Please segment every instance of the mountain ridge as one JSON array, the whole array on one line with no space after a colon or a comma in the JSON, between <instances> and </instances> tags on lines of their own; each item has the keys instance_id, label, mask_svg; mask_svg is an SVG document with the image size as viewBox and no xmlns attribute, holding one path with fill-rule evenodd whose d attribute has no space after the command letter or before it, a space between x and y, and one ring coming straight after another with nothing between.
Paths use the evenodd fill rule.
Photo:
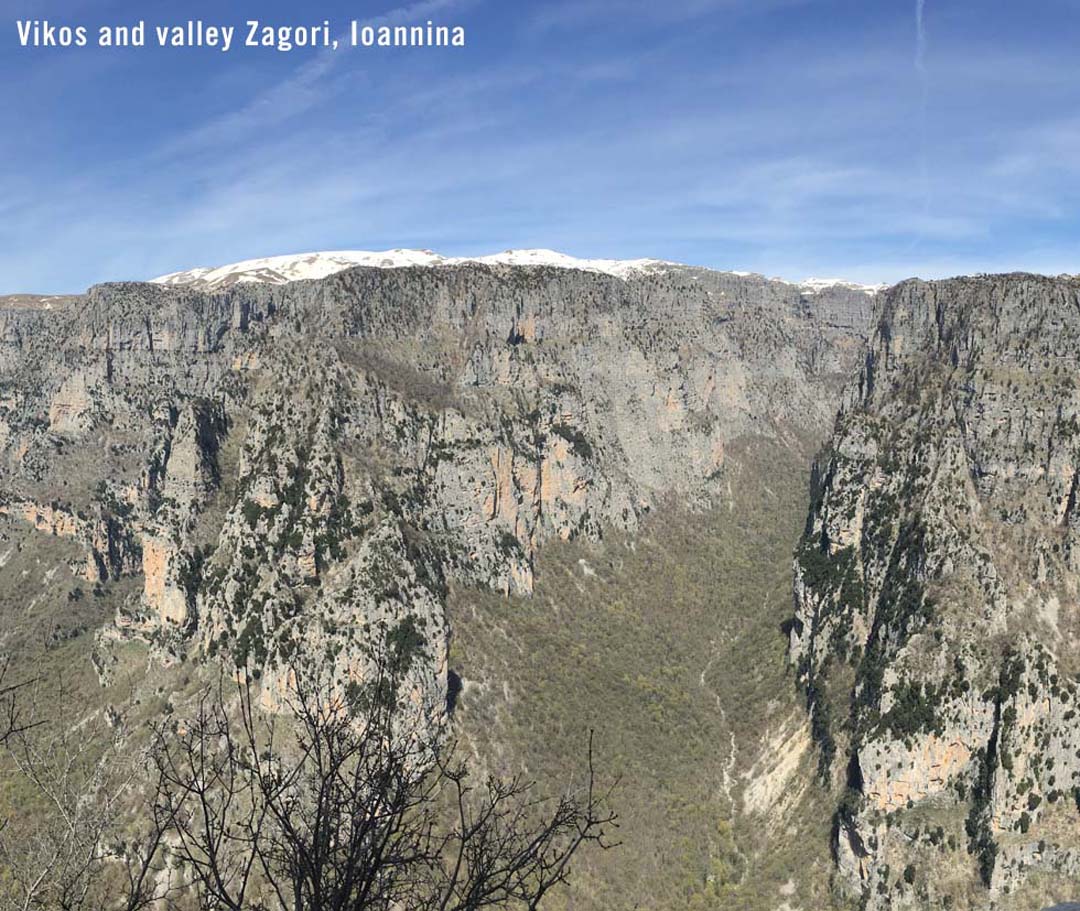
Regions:
<instances>
[{"instance_id":1,"label":"mountain ridge","mask_svg":"<svg viewBox=\"0 0 1080 911\"><path fill-rule=\"evenodd\" d=\"M107 283L59 307L0 301L0 562L1 642L30 655L43 624L56 651L98 677L86 701L117 703L120 728L134 723L116 690L138 670L142 705L164 695L181 717L192 692L167 686L220 658L257 669L266 704L273 706L286 660L303 664L340 686L366 671L380 633L423 643L409 674L419 708L445 721L452 678L458 684L454 722L488 767L555 774L566 765L576 725L609 727L615 768L627 767L626 859L588 868L575 908L632 908L634 875L654 908L789 909L911 909L955 897L957 911L1039 909L1040 878L1080 869L1075 803L1080 767L1068 715L1080 702L1073 642L1080 585L1080 403L1075 384L1080 282L1019 274L928 282L909 280L875 296L839 284L810 289L758 277L677 266L621 276L544 264L456 263L437 268L349 265L319 280L236 281L215 291L188 284ZM1018 647L1024 667L996 648Z\"/></svg>"},{"instance_id":2,"label":"mountain ridge","mask_svg":"<svg viewBox=\"0 0 1080 911\"><path fill-rule=\"evenodd\" d=\"M409 674L418 705L434 719L445 715L451 668L465 684L456 706L463 732L477 715L480 695L543 687L533 670L506 669L480 634L470 642L467 661L453 651L474 625L469 608L451 615L456 597L510 606L514 636L526 604L536 604L537 570L550 547L590 548L623 538L632 548L639 531L676 501L693 514L720 513L740 552L753 551L738 523L754 507L750 481L790 523L801 510L799 473L831 422L845 380L857 367L870 322L871 297L842 287L808 295L787 284L702 270L669 269L625 280L601 272L465 263L445 268L349 268L317 281L234 284L217 292L142 283L97 284L72 307L0 309L0 555L12 552L0 591L0 642L35 662L38 624L47 624L72 664L92 670L86 702L126 705L121 682L138 673L148 705L162 687L181 716L189 705L164 682L222 659L257 669L267 704L273 705L284 666L300 662L338 687L365 673L381 632L424 645ZM700 712L714 715L706 625L691 630L661 601ZM661 732L681 718L663 668L613 668L615 691L666 702ZM678 878L710 863L708 820L697 818L703 849L650 875L649 890L674 895ZM783 589L791 541L757 524L770 544L770 585L755 588L747 606ZM636 845L627 862L647 857L651 792L635 784L627 825ZM752 621L782 680L781 599ZM538 769L542 759L509 733L505 752L484 753L484 761ZM594 870L595 908L606 907L618 868ZM741 767L727 769L732 784L762 750L753 731L740 746ZM621 738L613 769L632 761L639 725ZM584 628L570 655L592 653L600 643ZM715 602L695 597L695 616L707 618ZM730 815L726 791L708 809ZM647 642L614 651L622 663ZM776 714L796 715L793 694ZM493 707L505 717L515 703L507 698Z\"/></svg>"},{"instance_id":3,"label":"mountain ridge","mask_svg":"<svg viewBox=\"0 0 1080 911\"><path fill-rule=\"evenodd\" d=\"M809 294L838 287L873 294L884 289L886 285L865 285L840 279L809 278L799 282L735 270L718 270L658 259L594 259L580 258L548 249L509 249L500 253L471 257L447 257L429 250L393 249L384 251L361 251L357 250L323 251L255 258L213 267L197 267L170 273L151 279L151 283L173 286L188 286L206 290L220 290L239 283L281 284L291 281L319 279L356 266L379 268L440 267L473 264L500 266L538 266L603 273L625 279L672 270L706 271L743 277L757 277L794 286Z\"/></svg>"}]
</instances>

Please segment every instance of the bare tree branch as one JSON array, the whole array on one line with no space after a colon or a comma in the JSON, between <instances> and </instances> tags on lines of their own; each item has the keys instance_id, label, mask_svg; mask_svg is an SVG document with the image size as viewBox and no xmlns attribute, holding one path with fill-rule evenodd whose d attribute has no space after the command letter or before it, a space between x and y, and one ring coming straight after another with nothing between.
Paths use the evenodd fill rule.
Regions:
<instances>
[{"instance_id":1,"label":"bare tree branch","mask_svg":"<svg viewBox=\"0 0 1080 911\"><path fill-rule=\"evenodd\" d=\"M403 710L394 678L384 667L367 688L349 698L306 684L298 672L289 676L297 683L285 700L282 723L254 709L249 675L238 674L229 710L221 687L205 692L194 719L175 732L159 730L159 764L168 797L166 803L181 856L194 875L204 908L340 911L352 908L457 911L516 905L536 909L551 890L569 880L570 861L586 844L605 849L617 816L606 808L611 791L597 792L590 734L586 782L551 802L537 798L531 781L488 778L481 788L471 785L466 767L453 759L454 747L427 720Z\"/></svg>"},{"instance_id":2,"label":"bare tree branch","mask_svg":"<svg viewBox=\"0 0 1080 911\"><path fill-rule=\"evenodd\" d=\"M224 674L201 692L185 720L166 719L153 726L149 748L132 752L131 740L98 717L69 717L68 707L80 704L59 679L49 694L54 716L45 724L32 688L4 739L4 751L29 792L25 812L0 829L0 911L121 909L125 911L470 911L501 907L539 908L550 892L569 881L571 861L585 848L607 849L617 818L609 808L610 789L597 789L591 733L584 781L550 800L540 797L535 783L522 778L473 780L444 728L402 700L398 670L391 661L367 684L342 691L306 680L295 668L277 713L260 710L248 673Z\"/></svg>"},{"instance_id":3,"label":"bare tree branch","mask_svg":"<svg viewBox=\"0 0 1080 911\"><path fill-rule=\"evenodd\" d=\"M5 873L0 888L0 909L80 911L107 907L127 911L166 906L174 886L158 879L160 850L167 832L166 821L153 807L154 785L147 789L142 780L139 755L127 756L119 739L99 716L75 718L70 708L81 703L59 676L47 692L37 686L20 685L20 723L10 728L3 744L9 763L19 778L24 811L0 824L0 867ZM41 716L43 704L49 705L50 717Z\"/></svg>"}]
</instances>

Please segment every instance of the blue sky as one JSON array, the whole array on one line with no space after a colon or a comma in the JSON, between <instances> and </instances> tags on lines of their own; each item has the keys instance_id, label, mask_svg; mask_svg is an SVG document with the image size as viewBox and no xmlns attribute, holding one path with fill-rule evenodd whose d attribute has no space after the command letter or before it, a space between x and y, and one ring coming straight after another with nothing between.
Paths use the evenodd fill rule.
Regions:
<instances>
[{"instance_id":1,"label":"blue sky","mask_svg":"<svg viewBox=\"0 0 1080 911\"><path fill-rule=\"evenodd\" d=\"M788 277L837 276L870 282L1013 269L1080 272L1080 0L924 0L922 51L916 35L917 0L417 0L170 2L162 0L0 0L4 37L0 49L0 156L0 291L75 292L97 281L138 277L257 256L321 249L430 248L449 255L472 255L514 247L548 247L587 257L656 257ZM280 25L330 18L341 31L351 19L460 24L468 29L466 49L306 51L114 49L28 50L18 47L16 20L30 17L90 26L146 20L151 26L197 19L240 26L249 17Z\"/></svg>"}]
</instances>

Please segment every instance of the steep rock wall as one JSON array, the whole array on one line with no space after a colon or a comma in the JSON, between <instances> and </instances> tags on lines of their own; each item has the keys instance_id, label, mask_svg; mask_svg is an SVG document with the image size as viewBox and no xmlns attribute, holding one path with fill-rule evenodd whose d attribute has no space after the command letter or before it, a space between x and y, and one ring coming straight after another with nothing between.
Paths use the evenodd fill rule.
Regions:
<instances>
[{"instance_id":1,"label":"steep rock wall","mask_svg":"<svg viewBox=\"0 0 1080 911\"><path fill-rule=\"evenodd\" d=\"M456 583L526 594L532 589L534 554L546 539L596 538L612 527L631 531L660 498L673 495L702 504L723 494L730 442L755 435L793 443L820 438L861 349L871 301L862 292L839 289L809 295L782 283L688 269L630 279L561 269L467 266L443 269L351 270L321 281L276 286L238 285L216 295L137 284L103 285L57 310L0 309L0 496L37 510L61 493L72 516L101 516L110 532L80 518L71 531L108 573L144 576L142 596L117 605L115 626L101 635L102 651L118 638L140 636L170 662L188 654L229 655L264 677L272 691L298 661L320 669L342 688L366 675L390 642L411 650L414 693L425 711L438 713L444 702L448 630L443 608L447 586Z\"/></svg>"},{"instance_id":2,"label":"steep rock wall","mask_svg":"<svg viewBox=\"0 0 1080 911\"><path fill-rule=\"evenodd\" d=\"M831 441L817 468L815 498L795 564L795 610L789 652L804 686L825 773L848 788L837 815L838 870L871 908L920 906L965 894L964 877L980 882L987 903L1002 901L1033 872L1061 873L1080 840L1080 729L1077 725L1080 612L1080 523L1076 501L1080 452L1080 282L1015 274L900 285L886 293L863 368L847 395ZM956 869L956 883L933 868Z\"/></svg>"}]
</instances>

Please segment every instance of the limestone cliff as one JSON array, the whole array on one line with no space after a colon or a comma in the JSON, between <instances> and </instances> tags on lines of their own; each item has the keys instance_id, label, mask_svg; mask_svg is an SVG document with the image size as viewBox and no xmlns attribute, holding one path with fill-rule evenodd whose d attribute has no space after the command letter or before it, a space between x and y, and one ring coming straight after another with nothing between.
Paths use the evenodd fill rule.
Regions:
<instances>
[{"instance_id":1,"label":"limestone cliff","mask_svg":"<svg viewBox=\"0 0 1080 911\"><path fill-rule=\"evenodd\" d=\"M705 506L730 484L731 443L758 436L789 446L817 439L833 417L844 378L857 368L871 299L853 288L805 289L763 279L682 268L624 278L566 268L466 265L444 268L354 269L317 281L270 285L235 284L218 293L140 284L103 285L54 306L0 308L0 500L4 513L50 534L71 535L86 551L83 575L98 582L134 576L142 591L115 603L115 621L99 635L97 665L107 677L116 645L131 636L149 641L162 661L227 654L272 684L299 662L318 668L342 688L362 677L389 643L408 652L416 702L431 714L445 705L448 629L444 608L448 586L461 583L516 595L531 592L536 551L548 539L597 539L610 529L629 531L666 496Z\"/></svg>"},{"instance_id":2,"label":"limestone cliff","mask_svg":"<svg viewBox=\"0 0 1080 911\"><path fill-rule=\"evenodd\" d=\"M1036 873L1044 882L1080 871L1080 693L1077 688L1080 570L1080 514L1076 503L1080 464L1080 281L1012 275L957 279L938 283L906 282L886 292L862 370L848 391L831 441L816 470L813 505L795 563L795 614L789 652L804 686L824 774L847 789L835 818L838 872L866 907L1008 907Z\"/></svg>"}]
</instances>

